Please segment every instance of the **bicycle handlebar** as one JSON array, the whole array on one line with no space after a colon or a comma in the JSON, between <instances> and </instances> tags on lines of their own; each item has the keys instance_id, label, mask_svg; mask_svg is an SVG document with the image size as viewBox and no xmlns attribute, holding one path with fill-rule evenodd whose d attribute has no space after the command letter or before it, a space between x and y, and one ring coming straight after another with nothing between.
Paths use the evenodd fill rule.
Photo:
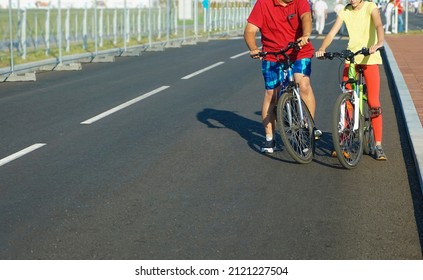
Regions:
<instances>
[{"instance_id":1,"label":"bicycle handlebar","mask_svg":"<svg viewBox=\"0 0 423 280\"><path fill-rule=\"evenodd\" d=\"M324 58L332 60L333 58L337 57L350 61L356 56L360 54L362 54L365 56L366 56L370 55L369 48L367 48L363 47L363 48L356 52L352 52L351 50L343 50L340 52L326 52L323 57ZM376 50L378 51L384 49L384 47L381 47Z\"/></svg>"},{"instance_id":2,"label":"bicycle handlebar","mask_svg":"<svg viewBox=\"0 0 423 280\"><path fill-rule=\"evenodd\" d=\"M262 51L257 54L261 57L265 57L267 55L273 55L277 57L279 55L281 55L287 58L286 52L287 52L291 49L299 50L299 45L301 41L300 39L299 41L293 42L288 43L288 44L285 48L280 50L281 51L275 52L262 52ZM309 38L308 41L310 41Z\"/></svg>"}]
</instances>

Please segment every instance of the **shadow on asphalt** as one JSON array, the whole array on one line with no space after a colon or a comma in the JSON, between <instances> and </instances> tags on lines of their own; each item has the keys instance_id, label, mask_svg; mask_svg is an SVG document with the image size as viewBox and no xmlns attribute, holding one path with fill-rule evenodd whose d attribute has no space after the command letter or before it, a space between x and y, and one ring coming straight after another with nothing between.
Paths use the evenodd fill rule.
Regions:
<instances>
[{"instance_id":1,"label":"shadow on asphalt","mask_svg":"<svg viewBox=\"0 0 423 280\"><path fill-rule=\"evenodd\" d=\"M244 139L252 150L269 158L292 164L300 164L293 160L287 152L284 152L281 139L278 132L276 136L277 147L278 151L272 154L263 154L260 150L260 145L264 142L263 131L263 127L261 123L242 116L232 111L207 108L197 114L197 119L208 127L215 129L221 129L223 128L232 130L240 135ZM326 160L331 157L331 153L333 148L331 133L323 131L323 134L320 140L316 142L314 162L330 168L343 169L343 167L337 162L334 164ZM261 112L255 112L256 115L261 115Z\"/></svg>"},{"instance_id":2,"label":"shadow on asphalt","mask_svg":"<svg viewBox=\"0 0 423 280\"><path fill-rule=\"evenodd\" d=\"M258 146L263 140L262 132L263 128L261 123L244 117L236 113L231 111L207 108L197 114L197 119L201 122L207 125L207 127L217 129L221 129L223 128L232 130L240 135L244 139L246 140L249 147L255 152L260 153L259 146Z\"/></svg>"}]
</instances>

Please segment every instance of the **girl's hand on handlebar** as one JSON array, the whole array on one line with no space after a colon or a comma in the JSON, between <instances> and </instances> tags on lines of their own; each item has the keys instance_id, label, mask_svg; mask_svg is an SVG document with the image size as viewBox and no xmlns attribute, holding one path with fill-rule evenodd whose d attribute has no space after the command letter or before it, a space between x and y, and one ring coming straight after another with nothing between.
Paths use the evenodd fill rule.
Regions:
<instances>
[{"instance_id":1,"label":"girl's hand on handlebar","mask_svg":"<svg viewBox=\"0 0 423 280\"><path fill-rule=\"evenodd\" d=\"M378 44L374 45L369 48L369 53L372 54L379 50L379 49L383 47L383 44L382 46Z\"/></svg>"},{"instance_id":2,"label":"girl's hand on handlebar","mask_svg":"<svg viewBox=\"0 0 423 280\"><path fill-rule=\"evenodd\" d=\"M319 50L315 52L315 54L316 58L320 59L324 59L325 51L323 50Z\"/></svg>"}]
</instances>

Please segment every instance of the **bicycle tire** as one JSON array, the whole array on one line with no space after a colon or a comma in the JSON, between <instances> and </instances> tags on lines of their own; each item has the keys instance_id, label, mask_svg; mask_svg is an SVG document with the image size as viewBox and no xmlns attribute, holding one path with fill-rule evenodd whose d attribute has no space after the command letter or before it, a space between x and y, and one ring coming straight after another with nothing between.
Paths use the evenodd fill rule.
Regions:
<instances>
[{"instance_id":1,"label":"bicycle tire","mask_svg":"<svg viewBox=\"0 0 423 280\"><path fill-rule=\"evenodd\" d=\"M297 162L303 164L311 162L313 158L314 148L314 137L313 133L314 123L313 119L305 103L301 100L302 107L304 116L305 124L302 124L300 118L298 105L296 97L291 89L286 90L278 100L277 109L277 124L284 146L292 158Z\"/></svg>"},{"instance_id":2,"label":"bicycle tire","mask_svg":"<svg viewBox=\"0 0 423 280\"><path fill-rule=\"evenodd\" d=\"M355 168L358 164L363 154L363 119L359 117L359 128L355 131L353 131L354 119L354 107L351 94L347 93L341 93L336 100L333 110L332 123L332 138L337 157L340 162L345 168L350 169Z\"/></svg>"},{"instance_id":3,"label":"bicycle tire","mask_svg":"<svg viewBox=\"0 0 423 280\"><path fill-rule=\"evenodd\" d=\"M367 102L363 102L363 113L364 117L363 128L363 150L364 154L368 155L372 155L374 152L375 142L374 137L374 133L371 121L370 112L370 110Z\"/></svg>"}]
</instances>

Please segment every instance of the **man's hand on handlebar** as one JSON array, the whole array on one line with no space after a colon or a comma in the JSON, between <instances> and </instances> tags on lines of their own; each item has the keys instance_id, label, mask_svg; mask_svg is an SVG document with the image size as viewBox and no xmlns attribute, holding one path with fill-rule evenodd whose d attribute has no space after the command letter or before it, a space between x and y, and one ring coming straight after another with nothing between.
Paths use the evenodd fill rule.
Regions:
<instances>
[{"instance_id":1,"label":"man's hand on handlebar","mask_svg":"<svg viewBox=\"0 0 423 280\"><path fill-rule=\"evenodd\" d=\"M253 49L255 50L251 50L249 53L250 57L254 59L258 59L260 58L259 54L260 50L258 49Z\"/></svg>"},{"instance_id":2,"label":"man's hand on handlebar","mask_svg":"<svg viewBox=\"0 0 423 280\"><path fill-rule=\"evenodd\" d=\"M309 36L303 36L297 39L298 46L300 49L307 44L308 44L310 40L309 41Z\"/></svg>"}]
</instances>

